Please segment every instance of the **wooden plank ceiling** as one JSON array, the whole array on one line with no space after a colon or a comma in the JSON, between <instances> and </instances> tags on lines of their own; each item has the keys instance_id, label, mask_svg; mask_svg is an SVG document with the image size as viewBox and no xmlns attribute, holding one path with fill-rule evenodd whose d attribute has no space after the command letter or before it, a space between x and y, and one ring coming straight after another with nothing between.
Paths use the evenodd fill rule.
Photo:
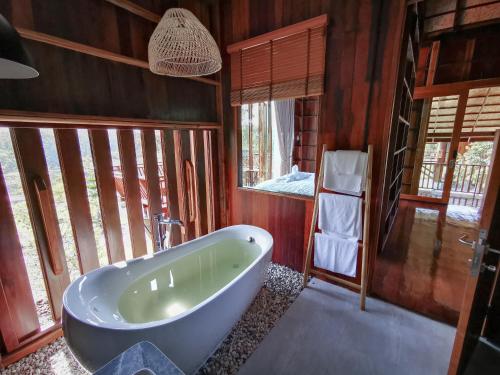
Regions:
<instances>
[{"instance_id":1,"label":"wooden plank ceiling","mask_svg":"<svg viewBox=\"0 0 500 375\"><path fill-rule=\"evenodd\" d=\"M424 33L430 35L434 35L438 33L451 31L460 28L474 26L478 24L484 24L498 21L500 18L500 1L490 0L427 0L425 3L425 10Z\"/></svg>"}]
</instances>

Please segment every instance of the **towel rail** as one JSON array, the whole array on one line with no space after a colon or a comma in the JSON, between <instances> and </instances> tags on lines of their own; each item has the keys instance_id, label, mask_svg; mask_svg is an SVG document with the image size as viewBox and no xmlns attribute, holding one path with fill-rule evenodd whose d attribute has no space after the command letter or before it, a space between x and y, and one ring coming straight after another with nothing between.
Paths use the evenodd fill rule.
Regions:
<instances>
[{"instance_id":1,"label":"towel rail","mask_svg":"<svg viewBox=\"0 0 500 375\"><path fill-rule=\"evenodd\" d=\"M363 234L362 245L361 275L360 280L360 284L334 276L318 269L311 269L311 262L313 247L314 236L316 232L316 228L318 217L319 195L322 189L324 177L324 155L327 150L324 144L322 150L319 174L315 191L313 212L310 229L305 262L303 283L306 288L310 274L318 275L337 283L359 291L360 293L360 308L363 312L366 307L367 275L367 266L369 243L370 219L370 211L372 176L373 152L372 145L368 145L367 156L366 184L364 194Z\"/></svg>"}]
</instances>

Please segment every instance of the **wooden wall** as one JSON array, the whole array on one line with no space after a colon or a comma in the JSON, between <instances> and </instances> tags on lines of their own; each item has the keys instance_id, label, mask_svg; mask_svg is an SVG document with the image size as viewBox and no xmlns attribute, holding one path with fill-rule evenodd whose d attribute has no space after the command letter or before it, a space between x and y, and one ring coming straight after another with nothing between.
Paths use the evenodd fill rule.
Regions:
<instances>
[{"instance_id":1,"label":"wooden wall","mask_svg":"<svg viewBox=\"0 0 500 375\"><path fill-rule=\"evenodd\" d=\"M216 91L214 86L185 79L157 76L142 68L114 62L34 41L24 40L25 44L32 56L40 75L37 79L22 81L0 80L0 109L10 109L27 111L160 119L186 121L216 121ZM6 0L0 2L0 11L13 25L141 60L147 62L147 42L156 24L103 0ZM144 0L136 3L162 14L167 7L180 5L191 10L211 29L211 3L198 0L176 1Z\"/></svg>"},{"instance_id":2,"label":"wooden wall","mask_svg":"<svg viewBox=\"0 0 500 375\"><path fill-rule=\"evenodd\" d=\"M404 13L404 2L388 0L375 1L367 0L312 0L308 1L292 0L223 0L221 4L222 42L223 47L235 42L326 13L329 18L327 42L325 95L323 96L320 117L318 146L325 142L330 149L365 149L369 143L374 144L374 161L373 218L372 233L378 233L377 218L380 213L381 176L385 165L385 141L390 120L399 53L399 41ZM237 189L237 148L233 109L229 106L229 70L224 73L224 92L225 142L227 146L227 161L226 166L229 209L229 220L231 224L245 223L258 225L270 231L275 241L273 260L299 270L303 268L303 253L312 210L312 201ZM229 56L223 51L224 65L229 66Z\"/></svg>"},{"instance_id":3,"label":"wooden wall","mask_svg":"<svg viewBox=\"0 0 500 375\"><path fill-rule=\"evenodd\" d=\"M151 128L160 129L164 175L167 179L169 213L187 224L182 238L178 227L172 231L172 244L203 235L222 225L220 186L219 160L223 160L223 149L221 145L220 77L214 76L204 80L165 77L152 74L147 68L147 43L156 23L105 0L1 0L0 12L18 29L40 75L32 80L0 80L0 111L3 117L0 126L11 126L11 136L27 202L54 323L48 328L40 325L34 303L23 255L1 166L0 171L0 366L12 363L61 335L60 320L62 295L70 280L40 132L37 127L58 128L54 131L80 272L85 273L99 266L76 127L91 128L90 139L104 233L109 263L126 259L118 210L107 127L120 127L117 136L132 252L135 257L146 254L145 225L152 224L143 215L133 128L141 128L141 142L148 199L148 218L164 209L161 202L155 132ZM158 19L168 7L183 7L192 11L218 39L218 0L134 0L134 4L144 7L142 14L153 11ZM187 177L193 183L186 187Z\"/></svg>"}]
</instances>

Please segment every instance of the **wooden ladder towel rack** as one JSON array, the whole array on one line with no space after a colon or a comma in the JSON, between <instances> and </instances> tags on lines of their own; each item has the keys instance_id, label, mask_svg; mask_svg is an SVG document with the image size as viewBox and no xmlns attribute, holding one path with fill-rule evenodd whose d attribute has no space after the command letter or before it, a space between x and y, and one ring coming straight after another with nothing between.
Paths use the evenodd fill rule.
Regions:
<instances>
[{"instance_id":1,"label":"wooden ladder towel rack","mask_svg":"<svg viewBox=\"0 0 500 375\"><path fill-rule=\"evenodd\" d=\"M360 291L360 308L363 312L365 308L367 277L367 262L369 243L370 213L370 202L371 192L372 174L373 152L372 145L368 145L367 158L366 181L364 196L363 232L361 270L360 284L346 280L317 269L311 269L311 261L314 237L316 232L316 228L318 216L319 204L319 195L322 190L329 192L331 191L322 188L324 177L324 156L326 151L326 145L323 145L318 179L315 192L313 212L306 255L304 276L303 283L306 288L310 274L322 276L337 283Z\"/></svg>"}]
</instances>

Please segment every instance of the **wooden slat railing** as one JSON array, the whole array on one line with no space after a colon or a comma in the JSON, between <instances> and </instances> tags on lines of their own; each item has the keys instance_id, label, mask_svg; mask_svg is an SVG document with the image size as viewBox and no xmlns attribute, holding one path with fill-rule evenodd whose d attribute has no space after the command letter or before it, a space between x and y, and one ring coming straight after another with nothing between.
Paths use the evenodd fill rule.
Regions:
<instances>
[{"instance_id":1,"label":"wooden slat railing","mask_svg":"<svg viewBox=\"0 0 500 375\"><path fill-rule=\"evenodd\" d=\"M135 147L134 135L132 130L117 130L119 152L123 178L124 191L128 220L133 257L137 257L147 254L147 249L144 228L143 214L141 202L140 188L138 176Z\"/></svg>"},{"instance_id":2,"label":"wooden slat railing","mask_svg":"<svg viewBox=\"0 0 500 375\"><path fill-rule=\"evenodd\" d=\"M161 130L162 146L162 160L158 160L155 130L142 129L141 142L144 165L136 163L134 130L117 130L120 166L112 166L112 151L108 131L104 129L88 129L93 168L105 242L109 263L125 260L125 250L117 192L121 193L125 202L133 257L145 255L147 251L145 224L154 244L154 225L151 219L155 213L168 211L169 215L185 222L185 232L174 226L171 235L173 245L191 239L216 229L219 187L213 185L218 183L218 168L216 132L212 128L196 130ZM18 243L19 256L2 264L13 264L11 274L0 266L0 282L7 275L17 275L15 296L8 285L0 283L0 301L5 308L0 309L0 318L12 328L0 327L9 361L36 349L60 322L63 292L70 281L60 225L71 225L71 231L64 231L65 241L68 235L73 237L81 274L99 267L96 236L89 198L90 187L84 167L80 134L75 128L54 129L56 150L69 213L69 222L59 221L46 158L46 139L42 139L39 128L11 128L13 144L33 229L54 323L44 331L40 331L36 307L30 290L21 248ZM14 245L13 235L17 234L10 215L1 214L0 229L9 231L0 235L0 250L8 246L11 253ZM10 200L5 188L0 198ZM8 205L0 207L1 213ZM25 351L28 342L31 348Z\"/></svg>"},{"instance_id":3,"label":"wooden slat railing","mask_svg":"<svg viewBox=\"0 0 500 375\"><path fill-rule=\"evenodd\" d=\"M487 177L489 172L489 166L480 164L457 163L455 167L450 194L450 203L460 205L473 206L477 207L479 205L486 186ZM419 190L421 194L430 195L434 194L441 195L444 184L444 177L446 170L446 163L430 162L423 162L421 172L419 183Z\"/></svg>"},{"instance_id":4,"label":"wooden slat railing","mask_svg":"<svg viewBox=\"0 0 500 375\"><path fill-rule=\"evenodd\" d=\"M86 273L99 267L99 262L90 206L87 192L85 176L77 130L75 129L57 129L54 132L59 158L66 197L68 207L79 266L80 273Z\"/></svg>"},{"instance_id":5,"label":"wooden slat railing","mask_svg":"<svg viewBox=\"0 0 500 375\"><path fill-rule=\"evenodd\" d=\"M61 317L61 310L63 293L70 281L66 263L66 259L63 249L62 238L57 219L54 199L40 131L36 129L11 129L12 141L22 183L34 236L47 289L48 296L54 321L58 321ZM43 180L43 185L39 182L37 188L34 182L35 178ZM37 191L42 192L43 205L39 201L39 195ZM62 263L62 272L59 271Z\"/></svg>"}]
</instances>

